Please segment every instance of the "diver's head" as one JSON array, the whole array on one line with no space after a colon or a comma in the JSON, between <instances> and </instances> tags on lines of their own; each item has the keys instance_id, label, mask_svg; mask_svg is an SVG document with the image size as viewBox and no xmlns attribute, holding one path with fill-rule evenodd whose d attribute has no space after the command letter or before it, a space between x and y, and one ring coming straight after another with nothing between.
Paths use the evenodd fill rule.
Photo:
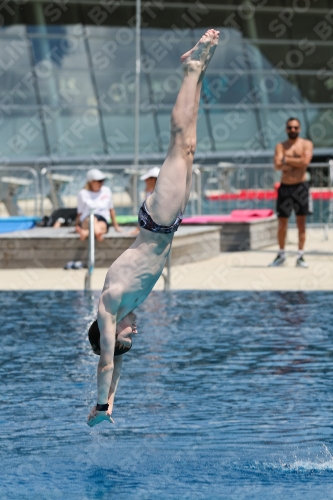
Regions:
<instances>
[{"instance_id":1,"label":"diver's head","mask_svg":"<svg viewBox=\"0 0 333 500\"><path fill-rule=\"evenodd\" d=\"M93 351L96 355L100 355L100 333L97 321L96 319L91 325L88 332L89 341L91 345Z\"/></svg>"},{"instance_id":2,"label":"diver's head","mask_svg":"<svg viewBox=\"0 0 333 500\"><path fill-rule=\"evenodd\" d=\"M131 349L132 345L131 341L132 335L137 333L136 320L136 316L133 312L129 312L117 325L116 330L116 342L114 355L117 356L123 354L127 352ZM91 325L88 332L89 341L91 345L93 351L96 355L100 355L100 332L97 321L96 319Z\"/></svg>"}]
</instances>

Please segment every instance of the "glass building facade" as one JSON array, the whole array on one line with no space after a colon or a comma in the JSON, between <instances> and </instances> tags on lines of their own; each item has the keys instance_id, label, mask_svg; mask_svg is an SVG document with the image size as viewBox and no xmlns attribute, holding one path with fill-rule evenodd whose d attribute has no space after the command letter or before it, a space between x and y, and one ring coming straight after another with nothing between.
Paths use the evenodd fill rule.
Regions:
<instances>
[{"instance_id":1,"label":"glass building facade","mask_svg":"<svg viewBox=\"0 0 333 500\"><path fill-rule=\"evenodd\" d=\"M323 160L333 156L333 7L330 0L257 0L142 1L140 104L140 157L154 164L165 156L168 143L170 114L181 82L180 56L194 44L206 28L213 27L221 31L220 42L204 80L198 127L197 159L207 163L228 160L253 163L271 158L276 143L285 138L285 120L292 115L298 117L302 126L302 136L313 140L315 148L315 159ZM100 158L115 163L132 163L134 150L135 55L135 1L108 0L75 2L70 0L42 1L10 0L0 5L0 163L33 164L49 160L66 163L94 162Z\"/></svg>"}]
</instances>

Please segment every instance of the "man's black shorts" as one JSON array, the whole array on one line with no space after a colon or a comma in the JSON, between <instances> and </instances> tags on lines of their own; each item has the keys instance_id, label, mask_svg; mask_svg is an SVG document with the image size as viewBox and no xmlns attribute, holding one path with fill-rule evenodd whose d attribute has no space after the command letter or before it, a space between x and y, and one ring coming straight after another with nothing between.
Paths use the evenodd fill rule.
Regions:
<instances>
[{"instance_id":1,"label":"man's black shorts","mask_svg":"<svg viewBox=\"0 0 333 500\"><path fill-rule=\"evenodd\" d=\"M290 185L286 184L281 184L278 189L277 208L277 216L282 218L286 218L290 217L293 209L296 215L305 216L311 214L310 205L310 199L309 186L308 182L299 183Z\"/></svg>"}]
</instances>

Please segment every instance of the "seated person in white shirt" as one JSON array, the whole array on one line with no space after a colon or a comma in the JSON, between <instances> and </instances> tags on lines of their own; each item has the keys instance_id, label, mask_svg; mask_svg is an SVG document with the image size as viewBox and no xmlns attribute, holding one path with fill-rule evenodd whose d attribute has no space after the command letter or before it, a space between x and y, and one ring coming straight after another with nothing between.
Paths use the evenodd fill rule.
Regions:
<instances>
[{"instance_id":1,"label":"seated person in white shirt","mask_svg":"<svg viewBox=\"0 0 333 500\"><path fill-rule=\"evenodd\" d=\"M102 241L110 226L110 217L116 231L121 232L116 219L116 215L113 204L111 191L108 187L103 185L106 176L98 169L94 168L87 172L87 185L78 193L78 209L76 230L80 235L80 240L85 240L89 235L89 216L92 210L95 217L95 236L98 241Z\"/></svg>"}]
</instances>

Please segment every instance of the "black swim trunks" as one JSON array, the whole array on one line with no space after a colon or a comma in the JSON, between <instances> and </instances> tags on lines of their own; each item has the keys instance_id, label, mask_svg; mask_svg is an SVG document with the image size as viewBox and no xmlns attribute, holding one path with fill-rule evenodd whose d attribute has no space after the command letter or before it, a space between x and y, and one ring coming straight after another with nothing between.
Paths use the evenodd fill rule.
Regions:
<instances>
[{"instance_id":1,"label":"black swim trunks","mask_svg":"<svg viewBox=\"0 0 333 500\"><path fill-rule=\"evenodd\" d=\"M108 231L110 227L110 223L102 216L98 214L94 214L94 217L99 221L105 222L105 224L107 225L107 229Z\"/></svg>"},{"instance_id":2,"label":"black swim trunks","mask_svg":"<svg viewBox=\"0 0 333 500\"><path fill-rule=\"evenodd\" d=\"M155 233L167 234L175 232L178 228L182 220L182 215L183 214L179 213L175 221L172 225L168 226L163 226L156 223L154 221L150 215L146 206L145 201L140 208L138 216L138 220L139 226L147 230L151 231Z\"/></svg>"},{"instance_id":3,"label":"black swim trunks","mask_svg":"<svg viewBox=\"0 0 333 500\"><path fill-rule=\"evenodd\" d=\"M281 184L278 189L277 208L277 216L281 218L289 218L293 209L296 215L304 216L309 215L312 213L310 209L310 199L309 186L308 182L303 182L299 183L290 185L286 184Z\"/></svg>"},{"instance_id":4,"label":"black swim trunks","mask_svg":"<svg viewBox=\"0 0 333 500\"><path fill-rule=\"evenodd\" d=\"M94 216L100 223L101 221L104 222L107 226L107 232L111 226L111 224L105 219L106 218L98 214L94 214ZM80 222L80 226L82 227L82 222ZM87 220L86 218L85 220Z\"/></svg>"}]
</instances>

